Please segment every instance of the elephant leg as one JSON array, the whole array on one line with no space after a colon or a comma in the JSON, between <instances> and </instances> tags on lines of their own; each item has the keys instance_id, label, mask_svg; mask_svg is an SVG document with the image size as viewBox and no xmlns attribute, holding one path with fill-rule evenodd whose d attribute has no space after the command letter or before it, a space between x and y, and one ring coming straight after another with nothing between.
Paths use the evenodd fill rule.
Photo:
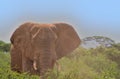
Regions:
<instances>
[{"instance_id":1,"label":"elephant leg","mask_svg":"<svg viewBox=\"0 0 120 79\"><path fill-rule=\"evenodd\" d=\"M23 56L22 62L23 60L22 64L23 72L25 72L32 73L33 68L32 70L32 64L33 62L28 58Z\"/></svg>"},{"instance_id":2,"label":"elephant leg","mask_svg":"<svg viewBox=\"0 0 120 79\"><path fill-rule=\"evenodd\" d=\"M11 55L11 69L14 71L21 72L22 70L22 59L21 52L18 51L20 50L15 50L12 44L11 47L11 51L10 49Z\"/></svg>"},{"instance_id":3,"label":"elephant leg","mask_svg":"<svg viewBox=\"0 0 120 79\"><path fill-rule=\"evenodd\" d=\"M27 59L23 57L22 62L23 60L22 65L22 71L24 72L28 72L28 70Z\"/></svg>"},{"instance_id":4,"label":"elephant leg","mask_svg":"<svg viewBox=\"0 0 120 79\"><path fill-rule=\"evenodd\" d=\"M55 63L57 68L58 73L61 69L61 68L60 64L56 61Z\"/></svg>"},{"instance_id":5,"label":"elephant leg","mask_svg":"<svg viewBox=\"0 0 120 79\"><path fill-rule=\"evenodd\" d=\"M33 60L28 59L30 58L24 58L23 65L23 72L26 72L32 75L39 75L39 72L38 71L34 69L33 64L34 63Z\"/></svg>"},{"instance_id":6,"label":"elephant leg","mask_svg":"<svg viewBox=\"0 0 120 79\"><path fill-rule=\"evenodd\" d=\"M53 69L56 62L57 61L53 59L51 65L51 69Z\"/></svg>"},{"instance_id":7,"label":"elephant leg","mask_svg":"<svg viewBox=\"0 0 120 79\"><path fill-rule=\"evenodd\" d=\"M20 59L13 56L11 58L11 69L14 71L21 72L22 70L22 65L21 61L18 60ZM16 59L15 60L15 58L16 58ZM18 63L18 61L19 61L19 62Z\"/></svg>"},{"instance_id":8,"label":"elephant leg","mask_svg":"<svg viewBox=\"0 0 120 79\"><path fill-rule=\"evenodd\" d=\"M18 60L20 59L15 57L17 56L15 55L16 56L12 55L11 60L11 69L14 71L21 72L22 70L22 63ZM18 63L18 61L19 61L19 62Z\"/></svg>"}]
</instances>

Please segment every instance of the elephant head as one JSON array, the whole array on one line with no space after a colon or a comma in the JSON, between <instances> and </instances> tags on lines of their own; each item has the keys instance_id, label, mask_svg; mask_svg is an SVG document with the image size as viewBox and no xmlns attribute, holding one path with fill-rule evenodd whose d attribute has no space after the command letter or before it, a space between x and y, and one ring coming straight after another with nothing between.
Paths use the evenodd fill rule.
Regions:
<instances>
[{"instance_id":1,"label":"elephant head","mask_svg":"<svg viewBox=\"0 0 120 79\"><path fill-rule=\"evenodd\" d=\"M74 29L71 25L64 23L47 24L29 23L25 23L15 30L15 31L11 37L11 57L11 66L12 70L23 72L31 72L29 73L34 74L43 75L48 69L52 69L56 61L57 60L70 53L79 46L80 42L81 42L79 37Z\"/></svg>"}]
</instances>

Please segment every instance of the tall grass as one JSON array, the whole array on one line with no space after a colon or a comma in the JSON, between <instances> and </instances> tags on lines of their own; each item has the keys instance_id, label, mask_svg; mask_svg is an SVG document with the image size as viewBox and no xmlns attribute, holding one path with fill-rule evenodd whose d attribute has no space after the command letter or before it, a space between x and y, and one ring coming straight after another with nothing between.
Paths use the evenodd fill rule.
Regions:
<instances>
[{"instance_id":1,"label":"tall grass","mask_svg":"<svg viewBox=\"0 0 120 79\"><path fill-rule=\"evenodd\" d=\"M100 48L92 49L88 50L80 47L77 49L71 54L65 57L64 57L58 61L61 67L61 69L59 72L56 68L56 66L51 72L45 73L47 74L47 78L45 79L120 79L119 72L120 74L119 63L117 62L112 60L110 56L111 56L111 53L109 52L114 52L113 57L117 55L114 53L120 54L117 52L120 52L119 50L111 48ZM7 53L0 52L0 79L39 79L39 76L33 75L30 76L29 74L25 73L21 74L14 72L10 70L10 57L9 53L5 54Z\"/></svg>"}]
</instances>

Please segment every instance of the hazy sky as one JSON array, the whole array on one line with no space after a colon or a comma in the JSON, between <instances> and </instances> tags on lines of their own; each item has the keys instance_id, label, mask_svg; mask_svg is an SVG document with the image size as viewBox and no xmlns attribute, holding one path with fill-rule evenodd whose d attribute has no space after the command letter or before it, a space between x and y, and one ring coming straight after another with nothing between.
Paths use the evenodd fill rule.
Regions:
<instances>
[{"instance_id":1,"label":"hazy sky","mask_svg":"<svg viewBox=\"0 0 120 79\"><path fill-rule=\"evenodd\" d=\"M7 41L8 43L11 35L18 26L24 22L33 21L35 22L46 23L65 22L71 24L77 31L80 37L83 38L89 36L96 36L94 35L101 36L105 36L109 37L117 42L120 42L120 0L1 0L0 3L0 40Z\"/></svg>"}]
</instances>

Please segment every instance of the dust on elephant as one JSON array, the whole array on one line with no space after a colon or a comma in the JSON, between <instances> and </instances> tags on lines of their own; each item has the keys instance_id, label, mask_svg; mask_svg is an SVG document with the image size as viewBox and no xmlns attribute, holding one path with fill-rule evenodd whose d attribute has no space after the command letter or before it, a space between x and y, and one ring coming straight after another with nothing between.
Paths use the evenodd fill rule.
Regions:
<instances>
[{"instance_id":1,"label":"dust on elephant","mask_svg":"<svg viewBox=\"0 0 120 79\"><path fill-rule=\"evenodd\" d=\"M23 24L18 28L15 31L11 37L11 69L15 71L22 72L28 72L32 74L43 75L49 70L47 69L51 69L53 68L56 61L57 60L66 55L70 53L76 48L78 47L81 41L76 32L71 25L64 23L46 24L41 24L28 22Z\"/></svg>"}]
</instances>

